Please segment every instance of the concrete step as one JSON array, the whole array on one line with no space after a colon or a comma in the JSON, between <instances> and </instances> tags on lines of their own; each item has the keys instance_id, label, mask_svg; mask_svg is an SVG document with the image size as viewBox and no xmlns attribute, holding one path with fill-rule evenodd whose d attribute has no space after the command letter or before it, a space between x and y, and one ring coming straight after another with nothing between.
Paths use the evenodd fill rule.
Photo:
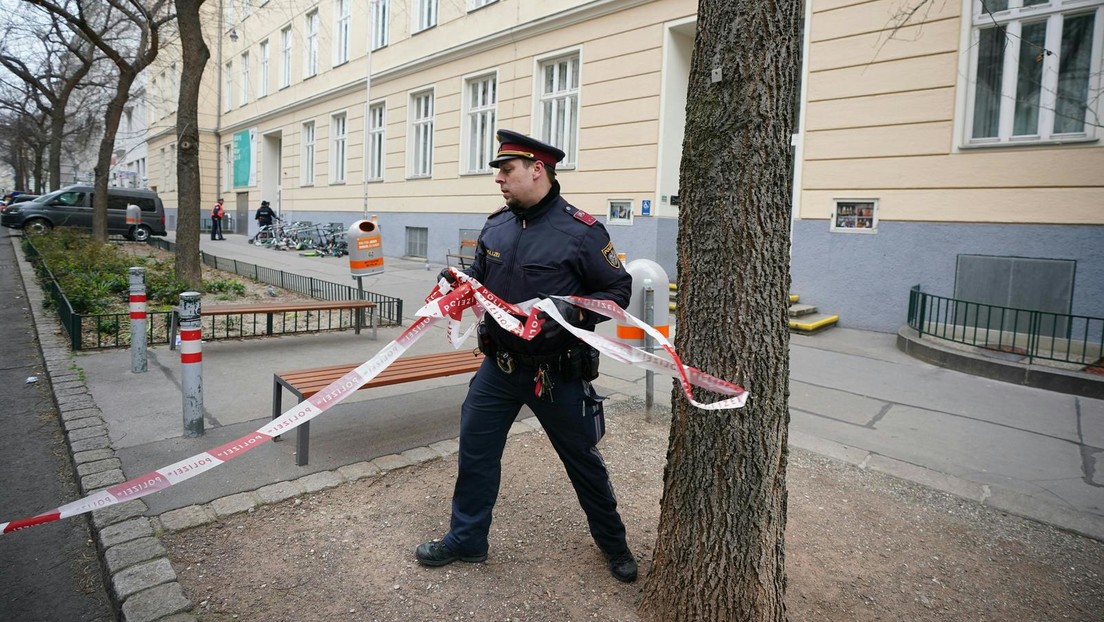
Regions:
<instances>
[{"instance_id":1,"label":"concrete step","mask_svg":"<svg viewBox=\"0 0 1104 622\"><path fill-rule=\"evenodd\" d=\"M791 304L788 310L789 317L794 318L814 314L818 311L816 306L805 304Z\"/></svg>"},{"instance_id":2,"label":"concrete step","mask_svg":"<svg viewBox=\"0 0 1104 622\"><path fill-rule=\"evenodd\" d=\"M831 327L835 325L839 319L837 315L818 314L802 316L800 319L790 319L789 324L790 330L804 334L812 334Z\"/></svg>"}]
</instances>

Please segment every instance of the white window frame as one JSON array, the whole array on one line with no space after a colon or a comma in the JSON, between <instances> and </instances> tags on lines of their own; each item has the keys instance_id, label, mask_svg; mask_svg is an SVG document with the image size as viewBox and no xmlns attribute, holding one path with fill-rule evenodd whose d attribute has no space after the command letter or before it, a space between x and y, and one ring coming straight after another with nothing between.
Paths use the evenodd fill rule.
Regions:
<instances>
[{"instance_id":1,"label":"white window frame","mask_svg":"<svg viewBox=\"0 0 1104 622\"><path fill-rule=\"evenodd\" d=\"M289 25L280 30L281 36L281 70L280 89L290 87L292 72L291 66L293 55L292 27Z\"/></svg>"},{"instance_id":2,"label":"white window frame","mask_svg":"<svg viewBox=\"0 0 1104 622\"><path fill-rule=\"evenodd\" d=\"M874 198L834 198L830 224L830 231L834 232L864 234L876 234L878 229L879 200Z\"/></svg>"},{"instance_id":3,"label":"white window frame","mask_svg":"<svg viewBox=\"0 0 1104 622\"><path fill-rule=\"evenodd\" d=\"M250 91L250 69L249 64L250 56L248 51L243 51L240 56L242 85L240 90L239 105L244 106L249 103Z\"/></svg>"},{"instance_id":4,"label":"white window frame","mask_svg":"<svg viewBox=\"0 0 1104 622\"><path fill-rule=\"evenodd\" d=\"M421 178L431 178L433 169L434 127L435 89L431 88L412 92L409 97L408 154L408 178L412 179Z\"/></svg>"},{"instance_id":5,"label":"white window frame","mask_svg":"<svg viewBox=\"0 0 1104 622\"><path fill-rule=\"evenodd\" d=\"M166 147L161 147L159 155L160 155L161 168L159 186L161 188L167 188L167 175L168 165L166 151Z\"/></svg>"},{"instance_id":6,"label":"white window frame","mask_svg":"<svg viewBox=\"0 0 1104 622\"><path fill-rule=\"evenodd\" d=\"M558 170L575 168L577 164L578 146L582 59L580 51L576 49L547 56L536 60L535 82L535 105L534 118L537 124L534 134L541 140L557 147L565 152L565 156L561 163L556 166ZM562 64L566 74L566 84L562 83L560 71L556 71L552 87L546 87L544 77L547 68L552 67L560 68ZM558 118L558 112L563 110L563 118Z\"/></svg>"},{"instance_id":7,"label":"white window frame","mask_svg":"<svg viewBox=\"0 0 1104 622\"><path fill-rule=\"evenodd\" d=\"M232 61L227 61L224 66L224 97L223 106L224 112L228 112L232 110L233 106L233 65Z\"/></svg>"},{"instance_id":8,"label":"white window frame","mask_svg":"<svg viewBox=\"0 0 1104 622\"><path fill-rule=\"evenodd\" d=\"M270 48L269 39L264 39L259 46L259 65L258 88L258 98L262 98L268 95L270 64Z\"/></svg>"},{"instance_id":9,"label":"white window frame","mask_svg":"<svg viewBox=\"0 0 1104 622\"><path fill-rule=\"evenodd\" d=\"M176 162L177 154L176 143L170 143L167 148L167 154L169 162L169 174L166 180L165 187L165 192L174 192L177 190L176 185L177 178L176 171Z\"/></svg>"},{"instance_id":10,"label":"white window frame","mask_svg":"<svg viewBox=\"0 0 1104 622\"><path fill-rule=\"evenodd\" d=\"M301 145L300 182L301 186L313 186L315 182L316 138L316 126L314 121L308 121L301 124Z\"/></svg>"},{"instance_id":11,"label":"white window frame","mask_svg":"<svg viewBox=\"0 0 1104 622\"><path fill-rule=\"evenodd\" d=\"M349 61L351 32L351 8L352 0L335 0L335 22L334 55L333 63L335 67Z\"/></svg>"},{"instance_id":12,"label":"white window frame","mask_svg":"<svg viewBox=\"0 0 1104 622\"><path fill-rule=\"evenodd\" d=\"M496 154L497 94L497 72L490 72L464 78L463 103L463 124L461 138L464 170L466 174L483 174L493 172L488 163Z\"/></svg>"},{"instance_id":13,"label":"white window frame","mask_svg":"<svg viewBox=\"0 0 1104 622\"><path fill-rule=\"evenodd\" d=\"M963 60L966 65L962 71L967 77L962 118L962 147L977 147L1076 142L1099 139L1101 132L1098 126L1104 118L1101 75L1104 40L1104 0L1051 0L1032 6L1024 6L1024 0L1007 0L1008 9L986 13L980 0L964 0L964 13L971 16ZM1084 132L1054 133L1063 20L1068 16L1080 16L1095 13L1095 20L1092 37ZM973 138L978 86L978 70L982 31L990 31L998 26L1006 28L1003 45L1003 62L1000 73L1001 90L996 136ZM1032 134L1014 135L1019 71L1018 63L1022 45L1030 45L1021 38L1022 26L1045 23L1045 40L1038 62L1042 62L1037 125L1039 132Z\"/></svg>"},{"instance_id":14,"label":"white window frame","mask_svg":"<svg viewBox=\"0 0 1104 622\"><path fill-rule=\"evenodd\" d=\"M317 8L305 14L305 29L304 72L303 76L305 80L318 74L319 65L319 13Z\"/></svg>"},{"instance_id":15,"label":"white window frame","mask_svg":"<svg viewBox=\"0 0 1104 622\"><path fill-rule=\"evenodd\" d=\"M224 159L223 165L224 171L222 187L224 192L228 192L231 190L233 171L233 143L228 143L223 145Z\"/></svg>"},{"instance_id":16,"label":"white window frame","mask_svg":"<svg viewBox=\"0 0 1104 622\"><path fill-rule=\"evenodd\" d=\"M348 127L346 111L331 115L330 123L331 145L329 160L330 164L330 184L342 184L346 183L347 166Z\"/></svg>"},{"instance_id":17,"label":"white window frame","mask_svg":"<svg viewBox=\"0 0 1104 622\"><path fill-rule=\"evenodd\" d=\"M369 129L366 176L366 181L384 181L386 148L386 109L385 102L381 101L368 106L368 125Z\"/></svg>"},{"instance_id":18,"label":"white window frame","mask_svg":"<svg viewBox=\"0 0 1104 622\"><path fill-rule=\"evenodd\" d=\"M372 15L371 13L372 27L371 40L370 44L372 50L380 49L389 45L390 13L390 0L370 0Z\"/></svg>"},{"instance_id":19,"label":"white window frame","mask_svg":"<svg viewBox=\"0 0 1104 622\"><path fill-rule=\"evenodd\" d=\"M474 11L483 7L487 6L496 2L498 0L468 0L467 5L467 11L469 12Z\"/></svg>"},{"instance_id":20,"label":"white window frame","mask_svg":"<svg viewBox=\"0 0 1104 622\"><path fill-rule=\"evenodd\" d=\"M606 225L623 226L632 225L635 211L634 201L632 199L621 198L617 199L609 199L607 203Z\"/></svg>"},{"instance_id":21,"label":"white window frame","mask_svg":"<svg viewBox=\"0 0 1104 622\"><path fill-rule=\"evenodd\" d=\"M412 17L413 21L411 33L414 34L430 29L436 26L438 22L439 0L414 0L415 5L412 9Z\"/></svg>"}]
</instances>

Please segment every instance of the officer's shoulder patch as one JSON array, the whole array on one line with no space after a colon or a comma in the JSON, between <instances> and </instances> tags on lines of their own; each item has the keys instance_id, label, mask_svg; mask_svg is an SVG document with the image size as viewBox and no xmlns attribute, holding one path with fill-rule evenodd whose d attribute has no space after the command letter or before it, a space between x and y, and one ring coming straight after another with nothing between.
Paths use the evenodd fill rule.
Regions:
<instances>
[{"instance_id":1,"label":"officer's shoulder patch","mask_svg":"<svg viewBox=\"0 0 1104 622\"><path fill-rule=\"evenodd\" d=\"M613 245L612 240L602 249L601 253L611 267L617 269L621 268L622 265Z\"/></svg>"},{"instance_id":2,"label":"officer's shoulder patch","mask_svg":"<svg viewBox=\"0 0 1104 622\"><path fill-rule=\"evenodd\" d=\"M595 217L584 211L580 209L576 208L573 214L574 218L582 222L588 226L592 226L598 221Z\"/></svg>"}]
</instances>

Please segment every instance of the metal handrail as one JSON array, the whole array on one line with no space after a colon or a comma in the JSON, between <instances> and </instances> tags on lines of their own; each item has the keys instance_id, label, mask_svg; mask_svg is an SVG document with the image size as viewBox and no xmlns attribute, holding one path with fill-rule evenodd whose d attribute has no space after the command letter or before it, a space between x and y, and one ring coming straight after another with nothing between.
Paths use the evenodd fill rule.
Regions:
<instances>
[{"instance_id":1,"label":"metal handrail","mask_svg":"<svg viewBox=\"0 0 1104 622\"><path fill-rule=\"evenodd\" d=\"M984 349L1024 356L1030 364L1038 359L1100 369L1104 368L1104 318L1001 306L933 295L922 291L920 284L911 288L908 306L908 324L922 338L926 335Z\"/></svg>"}]
</instances>

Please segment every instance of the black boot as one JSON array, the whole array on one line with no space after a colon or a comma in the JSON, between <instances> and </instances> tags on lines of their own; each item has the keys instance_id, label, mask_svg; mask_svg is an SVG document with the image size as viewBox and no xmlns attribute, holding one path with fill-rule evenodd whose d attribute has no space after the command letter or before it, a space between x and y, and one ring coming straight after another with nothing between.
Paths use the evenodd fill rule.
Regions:
<instances>
[{"instance_id":1,"label":"black boot","mask_svg":"<svg viewBox=\"0 0 1104 622\"><path fill-rule=\"evenodd\" d=\"M631 552L627 550L623 553L608 556L608 565L611 573L618 581L629 583L633 582L637 579L638 573L637 563Z\"/></svg>"},{"instance_id":2,"label":"black boot","mask_svg":"<svg viewBox=\"0 0 1104 622\"><path fill-rule=\"evenodd\" d=\"M418 562L426 566L437 567L447 565L457 560L469 563L483 563L487 557L486 553L478 555L461 555L454 552L441 541L434 540L421 544L416 548L415 555Z\"/></svg>"}]
</instances>

